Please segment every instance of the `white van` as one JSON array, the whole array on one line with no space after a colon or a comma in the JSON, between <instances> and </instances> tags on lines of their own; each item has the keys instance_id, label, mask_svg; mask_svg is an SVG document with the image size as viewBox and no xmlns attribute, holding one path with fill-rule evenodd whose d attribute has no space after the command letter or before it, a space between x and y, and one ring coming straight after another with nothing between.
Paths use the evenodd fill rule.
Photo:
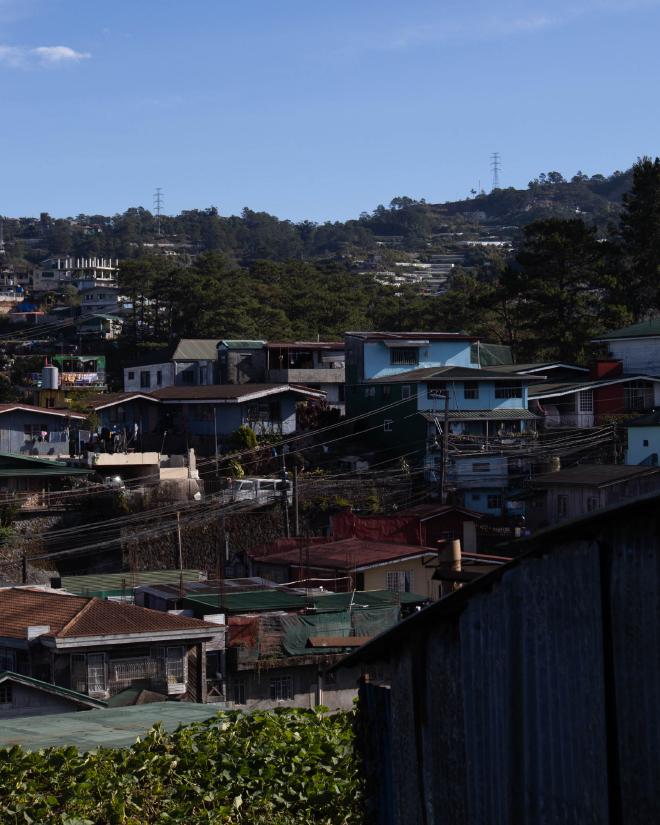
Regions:
<instances>
[{"instance_id":1,"label":"white van","mask_svg":"<svg viewBox=\"0 0 660 825\"><path fill-rule=\"evenodd\" d=\"M282 500L281 482L280 478L262 478L246 477L241 479L232 479L229 488L230 497L233 501L252 500L262 503L271 503ZM292 483L288 480L286 484L288 504L292 504Z\"/></svg>"}]
</instances>

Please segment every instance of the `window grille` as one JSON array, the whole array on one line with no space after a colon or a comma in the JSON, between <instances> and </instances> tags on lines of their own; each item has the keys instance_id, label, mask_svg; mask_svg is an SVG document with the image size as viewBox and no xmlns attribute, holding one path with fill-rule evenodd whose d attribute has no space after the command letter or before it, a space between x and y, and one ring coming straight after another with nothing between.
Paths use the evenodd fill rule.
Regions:
<instances>
[{"instance_id":1,"label":"window grille","mask_svg":"<svg viewBox=\"0 0 660 825\"><path fill-rule=\"evenodd\" d=\"M412 394L412 390L411 385L407 384L406 385L402 385L401 390L401 396L402 400L404 399L408 399L410 398Z\"/></svg>"},{"instance_id":2,"label":"window grille","mask_svg":"<svg viewBox=\"0 0 660 825\"><path fill-rule=\"evenodd\" d=\"M464 398L473 400L479 398L479 384L476 382L465 382L463 392Z\"/></svg>"},{"instance_id":3,"label":"window grille","mask_svg":"<svg viewBox=\"0 0 660 825\"><path fill-rule=\"evenodd\" d=\"M287 676L288 677L275 677L270 679L270 695L271 701L282 701L294 699L293 692L292 678Z\"/></svg>"},{"instance_id":4,"label":"window grille","mask_svg":"<svg viewBox=\"0 0 660 825\"><path fill-rule=\"evenodd\" d=\"M429 382L427 386L427 395L428 399L441 399L445 397L446 391L446 384L443 382Z\"/></svg>"},{"instance_id":5,"label":"window grille","mask_svg":"<svg viewBox=\"0 0 660 825\"><path fill-rule=\"evenodd\" d=\"M496 385L495 390L495 398L500 399L522 398L522 389L521 385L501 386Z\"/></svg>"},{"instance_id":6,"label":"window grille","mask_svg":"<svg viewBox=\"0 0 660 825\"><path fill-rule=\"evenodd\" d=\"M419 352L418 348L394 348L390 349L390 365L417 365L419 362Z\"/></svg>"},{"instance_id":7,"label":"window grille","mask_svg":"<svg viewBox=\"0 0 660 825\"><path fill-rule=\"evenodd\" d=\"M233 698L234 703L240 705L246 704L246 685L245 681L235 681L232 686ZM271 686L271 693L272 691L272 684Z\"/></svg>"},{"instance_id":8,"label":"window grille","mask_svg":"<svg viewBox=\"0 0 660 825\"><path fill-rule=\"evenodd\" d=\"M587 390L579 393L579 412L592 413L593 411L593 390Z\"/></svg>"},{"instance_id":9,"label":"window grille","mask_svg":"<svg viewBox=\"0 0 660 825\"><path fill-rule=\"evenodd\" d=\"M393 592L412 592L413 584L413 571L395 571L387 573L387 590Z\"/></svg>"},{"instance_id":10,"label":"window grille","mask_svg":"<svg viewBox=\"0 0 660 825\"><path fill-rule=\"evenodd\" d=\"M16 671L16 652L12 649L0 647L0 671Z\"/></svg>"},{"instance_id":11,"label":"window grille","mask_svg":"<svg viewBox=\"0 0 660 825\"><path fill-rule=\"evenodd\" d=\"M491 472L491 467L488 462L473 462L472 465L472 472L476 473Z\"/></svg>"}]
</instances>

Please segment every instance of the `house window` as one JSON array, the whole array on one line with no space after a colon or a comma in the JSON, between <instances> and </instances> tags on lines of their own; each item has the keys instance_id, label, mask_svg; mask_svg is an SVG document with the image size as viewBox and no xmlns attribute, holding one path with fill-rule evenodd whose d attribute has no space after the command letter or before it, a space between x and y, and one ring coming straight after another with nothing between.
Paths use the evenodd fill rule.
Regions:
<instances>
[{"instance_id":1,"label":"house window","mask_svg":"<svg viewBox=\"0 0 660 825\"><path fill-rule=\"evenodd\" d=\"M394 348L390 349L390 365L417 365L419 361L419 352L418 348L410 348L405 347L401 348Z\"/></svg>"},{"instance_id":2,"label":"house window","mask_svg":"<svg viewBox=\"0 0 660 825\"><path fill-rule=\"evenodd\" d=\"M259 402L248 405L246 411L246 418L248 422L275 422L279 420L279 402L276 401L272 402L264 401L266 402Z\"/></svg>"},{"instance_id":3,"label":"house window","mask_svg":"<svg viewBox=\"0 0 660 825\"><path fill-rule=\"evenodd\" d=\"M479 502L481 498L481 495L477 493L473 493L471 496L471 500L474 502Z\"/></svg>"},{"instance_id":4,"label":"house window","mask_svg":"<svg viewBox=\"0 0 660 825\"><path fill-rule=\"evenodd\" d=\"M446 382L429 382L427 385L427 395L428 399L441 399L445 397L446 391Z\"/></svg>"},{"instance_id":5,"label":"house window","mask_svg":"<svg viewBox=\"0 0 660 825\"><path fill-rule=\"evenodd\" d=\"M245 681L233 681L232 688L232 692L234 704L241 705L246 705L246 685Z\"/></svg>"},{"instance_id":6,"label":"house window","mask_svg":"<svg viewBox=\"0 0 660 825\"><path fill-rule=\"evenodd\" d=\"M407 384L401 386L401 398L404 399L408 399L410 398L412 394L412 390L411 385Z\"/></svg>"},{"instance_id":7,"label":"house window","mask_svg":"<svg viewBox=\"0 0 660 825\"><path fill-rule=\"evenodd\" d=\"M135 375L134 371L128 371L127 375L127 379L130 381L134 380L135 376Z\"/></svg>"},{"instance_id":8,"label":"house window","mask_svg":"<svg viewBox=\"0 0 660 825\"><path fill-rule=\"evenodd\" d=\"M49 440L48 424L24 424L24 431L25 441L29 441L48 442Z\"/></svg>"},{"instance_id":9,"label":"house window","mask_svg":"<svg viewBox=\"0 0 660 825\"><path fill-rule=\"evenodd\" d=\"M375 396L375 387L371 386L373 387L365 387L364 390L364 397L367 398L374 398Z\"/></svg>"},{"instance_id":10,"label":"house window","mask_svg":"<svg viewBox=\"0 0 660 825\"><path fill-rule=\"evenodd\" d=\"M109 423L114 424L125 423L126 419L126 409L121 405L109 407L107 411L108 419Z\"/></svg>"},{"instance_id":11,"label":"house window","mask_svg":"<svg viewBox=\"0 0 660 825\"><path fill-rule=\"evenodd\" d=\"M477 382L465 382L464 385L463 394L465 399L470 399L474 400L479 398L479 386Z\"/></svg>"},{"instance_id":12,"label":"house window","mask_svg":"<svg viewBox=\"0 0 660 825\"><path fill-rule=\"evenodd\" d=\"M598 509L599 502L598 498L594 497L588 497L586 502L587 506L587 512L591 513Z\"/></svg>"},{"instance_id":13,"label":"house window","mask_svg":"<svg viewBox=\"0 0 660 825\"><path fill-rule=\"evenodd\" d=\"M561 518L566 516L568 512L568 495L563 494L559 494L557 497L557 517Z\"/></svg>"},{"instance_id":14,"label":"house window","mask_svg":"<svg viewBox=\"0 0 660 825\"><path fill-rule=\"evenodd\" d=\"M627 383L624 387L624 401L625 411L629 412L640 411L653 407L653 390L646 382L638 381L633 381Z\"/></svg>"},{"instance_id":15,"label":"house window","mask_svg":"<svg viewBox=\"0 0 660 825\"><path fill-rule=\"evenodd\" d=\"M165 663L166 680L168 685L180 685L185 684L186 679L185 674L185 649L182 645L181 646L167 647Z\"/></svg>"},{"instance_id":16,"label":"house window","mask_svg":"<svg viewBox=\"0 0 660 825\"><path fill-rule=\"evenodd\" d=\"M589 413L593 412L593 390L587 390L579 393L578 396L578 406L579 412Z\"/></svg>"},{"instance_id":17,"label":"house window","mask_svg":"<svg viewBox=\"0 0 660 825\"><path fill-rule=\"evenodd\" d=\"M502 509L502 496L495 494L489 494L487 497L487 509Z\"/></svg>"},{"instance_id":18,"label":"house window","mask_svg":"<svg viewBox=\"0 0 660 825\"><path fill-rule=\"evenodd\" d=\"M413 586L413 571L409 570L407 571L400 571L388 572L386 578L386 590L393 592L412 592Z\"/></svg>"},{"instance_id":19,"label":"house window","mask_svg":"<svg viewBox=\"0 0 660 825\"><path fill-rule=\"evenodd\" d=\"M290 700L294 698L293 691L292 678L288 676L286 677L275 677L270 679L270 695L271 701L279 701Z\"/></svg>"},{"instance_id":20,"label":"house window","mask_svg":"<svg viewBox=\"0 0 660 825\"><path fill-rule=\"evenodd\" d=\"M199 369L199 381L200 385L206 385L207 367L205 366L200 366Z\"/></svg>"},{"instance_id":21,"label":"house window","mask_svg":"<svg viewBox=\"0 0 660 825\"><path fill-rule=\"evenodd\" d=\"M382 388L382 397L384 400L389 399L391 391L391 389L390 385L384 385Z\"/></svg>"},{"instance_id":22,"label":"house window","mask_svg":"<svg viewBox=\"0 0 660 825\"><path fill-rule=\"evenodd\" d=\"M140 387L143 389L150 388L151 384L151 375L150 371L140 371Z\"/></svg>"},{"instance_id":23,"label":"house window","mask_svg":"<svg viewBox=\"0 0 660 825\"><path fill-rule=\"evenodd\" d=\"M504 386L500 386L496 385L495 390L495 398L502 399L522 398L522 387L519 383L518 385Z\"/></svg>"},{"instance_id":24,"label":"house window","mask_svg":"<svg viewBox=\"0 0 660 825\"><path fill-rule=\"evenodd\" d=\"M157 386L162 386L162 370L157 370L156 377L156 382Z\"/></svg>"},{"instance_id":25,"label":"house window","mask_svg":"<svg viewBox=\"0 0 660 825\"><path fill-rule=\"evenodd\" d=\"M0 684L0 704L11 704L13 699L12 692L12 687L11 683L4 682L6 683Z\"/></svg>"},{"instance_id":26,"label":"house window","mask_svg":"<svg viewBox=\"0 0 660 825\"><path fill-rule=\"evenodd\" d=\"M472 465L472 472L476 473L491 472L491 465L487 462L473 462Z\"/></svg>"},{"instance_id":27,"label":"house window","mask_svg":"<svg viewBox=\"0 0 660 825\"><path fill-rule=\"evenodd\" d=\"M643 441L643 445L644 447L648 447L649 445L649 441L648 439L644 439Z\"/></svg>"},{"instance_id":28,"label":"house window","mask_svg":"<svg viewBox=\"0 0 660 825\"><path fill-rule=\"evenodd\" d=\"M0 647L0 671L16 671L16 652L9 648Z\"/></svg>"},{"instance_id":29,"label":"house window","mask_svg":"<svg viewBox=\"0 0 660 825\"><path fill-rule=\"evenodd\" d=\"M384 419L383 426L383 431L386 432L392 432L392 428L393 420L391 419Z\"/></svg>"}]
</instances>

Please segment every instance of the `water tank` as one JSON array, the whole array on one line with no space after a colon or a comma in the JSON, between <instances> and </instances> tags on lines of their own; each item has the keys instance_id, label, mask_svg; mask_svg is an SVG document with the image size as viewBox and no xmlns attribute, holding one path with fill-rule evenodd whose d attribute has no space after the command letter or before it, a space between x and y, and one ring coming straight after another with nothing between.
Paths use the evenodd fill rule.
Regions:
<instances>
[{"instance_id":1,"label":"water tank","mask_svg":"<svg viewBox=\"0 0 660 825\"><path fill-rule=\"evenodd\" d=\"M41 385L42 389L59 389L59 369L55 366L44 366L42 369L42 376Z\"/></svg>"}]
</instances>

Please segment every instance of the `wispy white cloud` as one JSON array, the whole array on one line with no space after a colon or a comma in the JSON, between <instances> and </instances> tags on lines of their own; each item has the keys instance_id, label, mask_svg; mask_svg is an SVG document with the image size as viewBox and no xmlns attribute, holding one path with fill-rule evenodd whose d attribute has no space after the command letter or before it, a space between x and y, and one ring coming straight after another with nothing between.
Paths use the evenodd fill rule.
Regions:
<instances>
[{"instance_id":1,"label":"wispy white cloud","mask_svg":"<svg viewBox=\"0 0 660 825\"><path fill-rule=\"evenodd\" d=\"M79 62L91 58L91 53L78 51L68 46L50 46L28 47L8 45L0 45L0 64L16 69L35 67L35 66L50 67L60 66Z\"/></svg>"},{"instance_id":2,"label":"wispy white cloud","mask_svg":"<svg viewBox=\"0 0 660 825\"><path fill-rule=\"evenodd\" d=\"M91 57L90 52L81 52L74 50L69 46L43 46L34 48L31 51L38 56L41 61L48 64L56 64L78 62Z\"/></svg>"},{"instance_id":3,"label":"wispy white cloud","mask_svg":"<svg viewBox=\"0 0 660 825\"><path fill-rule=\"evenodd\" d=\"M390 33L383 32L376 38L372 37L366 44L368 49L395 51L434 46L457 41L486 41L533 34L544 30L566 26L580 18L605 14L609 15L640 11L660 6L660 0L588 0L565 2L558 0L551 5L545 2L536 3L533 9L527 1L523 3L514 0L494 15L487 6L464 13L445 14L442 20L425 21L415 25L404 26Z\"/></svg>"}]
</instances>

